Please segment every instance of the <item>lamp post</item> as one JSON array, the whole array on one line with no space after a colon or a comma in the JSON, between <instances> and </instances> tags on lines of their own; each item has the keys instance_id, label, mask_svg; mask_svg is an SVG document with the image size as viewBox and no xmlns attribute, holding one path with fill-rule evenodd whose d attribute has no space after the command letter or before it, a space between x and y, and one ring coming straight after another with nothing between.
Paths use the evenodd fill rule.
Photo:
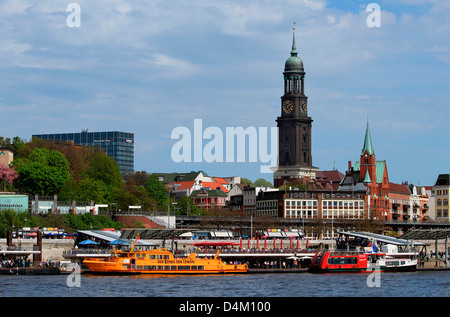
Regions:
<instances>
[{"instance_id":1,"label":"lamp post","mask_svg":"<svg viewBox=\"0 0 450 317\"><path fill-rule=\"evenodd\" d=\"M176 206L177 204L177 202L170 203L170 198L169 196L168 211L168 216L167 227L169 230L170 226L170 206L171 204ZM174 213L175 215L175 211L176 207L174 207Z\"/></svg>"}]
</instances>

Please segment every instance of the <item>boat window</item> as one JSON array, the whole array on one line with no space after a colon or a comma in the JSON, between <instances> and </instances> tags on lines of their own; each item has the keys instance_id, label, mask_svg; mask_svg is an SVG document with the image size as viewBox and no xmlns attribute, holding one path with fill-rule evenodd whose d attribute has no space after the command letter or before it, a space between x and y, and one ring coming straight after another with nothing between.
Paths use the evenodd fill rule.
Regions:
<instances>
[{"instance_id":1,"label":"boat window","mask_svg":"<svg viewBox=\"0 0 450 317\"><path fill-rule=\"evenodd\" d=\"M162 259L162 255L159 254L157 255L156 256L157 259Z\"/></svg>"},{"instance_id":2,"label":"boat window","mask_svg":"<svg viewBox=\"0 0 450 317\"><path fill-rule=\"evenodd\" d=\"M158 266L158 270L163 270L165 268L162 266Z\"/></svg>"},{"instance_id":3,"label":"boat window","mask_svg":"<svg viewBox=\"0 0 450 317\"><path fill-rule=\"evenodd\" d=\"M150 266L151 271L152 270L156 270L156 266Z\"/></svg>"},{"instance_id":4,"label":"boat window","mask_svg":"<svg viewBox=\"0 0 450 317\"><path fill-rule=\"evenodd\" d=\"M171 266L171 270L177 270L177 266Z\"/></svg>"},{"instance_id":5,"label":"boat window","mask_svg":"<svg viewBox=\"0 0 450 317\"><path fill-rule=\"evenodd\" d=\"M151 254L153 255L150 255L150 259L155 259L155 255Z\"/></svg>"},{"instance_id":6,"label":"boat window","mask_svg":"<svg viewBox=\"0 0 450 317\"><path fill-rule=\"evenodd\" d=\"M141 254L141 258L144 258L142 259L146 258L146 255L145 254Z\"/></svg>"},{"instance_id":7,"label":"boat window","mask_svg":"<svg viewBox=\"0 0 450 317\"><path fill-rule=\"evenodd\" d=\"M164 266L164 270L170 270L170 266Z\"/></svg>"},{"instance_id":8,"label":"boat window","mask_svg":"<svg viewBox=\"0 0 450 317\"><path fill-rule=\"evenodd\" d=\"M328 264L340 265L345 264L357 264L358 260L357 261L357 257L329 257L328 260Z\"/></svg>"},{"instance_id":9,"label":"boat window","mask_svg":"<svg viewBox=\"0 0 450 317\"><path fill-rule=\"evenodd\" d=\"M169 259L169 255L165 255L164 254L163 259Z\"/></svg>"},{"instance_id":10,"label":"boat window","mask_svg":"<svg viewBox=\"0 0 450 317\"><path fill-rule=\"evenodd\" d=\"M137 265L137 269L139 270L142 270L142 265Z\"/></svg>"},{"instance_id":11,"label":"boat window","mask_svg":"<svg viewBox=\"0 0 450 317\"><path fill-rule=\"evenodd\" d=\"M192 268L191 266L192 270L197 270L197 266L192 266Z\"/></svg>"},{"instance_id":12,"label":"boat window","mask_svg":"<svg viewBox=\"0 0 450 317\"><path fill-rule=\"evenodd\" d=\"M150 268L150 266L146 265L144 265L144 270L149 270Z\"/></svg>"},{"instance_id":13,"label":"boat window","mask_svg":"<svg viewBox=\"0 0 450 317\"><path fill-rule=\"evenodd\" d=\"M198 266L198 270L204 270L204 266Z\"/></svg>"}]
</instances>

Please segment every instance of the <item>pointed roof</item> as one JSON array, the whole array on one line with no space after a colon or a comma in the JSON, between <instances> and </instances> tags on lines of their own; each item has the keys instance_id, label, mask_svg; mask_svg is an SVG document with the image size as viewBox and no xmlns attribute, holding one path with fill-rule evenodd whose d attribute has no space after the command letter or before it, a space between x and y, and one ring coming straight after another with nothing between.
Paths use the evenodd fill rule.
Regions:
<instances>
[{"instance_id":1,"label":"pointed roof","mask_svg":"<svg viewBox=\"0 0 450 317\"><path fill-rule=\"evenodd\" d=\"M293 27L293 38L292 49L290 53L291 53L291 56L296 56L298 55L298 51L296 49L295 33L295 27Z\"/></svg>"},{"instance_id":2,"label":"pointed roof","mask_svg":"<svg viewBox=\"0 0 450 317\"><path fill-rule=\"evenodd\" d=\"M366 174L364 179L363 182L364 183L370 183L372 182L370 177L369 172L370 171L366 170Z\"/></svg>"},{"instance_id":3,"label":"pointed roof","mask_svg":"<svg viewBox=\"0 0 450 317\"><path fill-rule=\"evenodd\" d=\"M374 154L374 150L373 150L371 138L369 126L369 122L367 121L366 133L365 136L364 145L361 154L362 155L366 150L369 155L373 155Z\"/></svg>"}]
</instances>

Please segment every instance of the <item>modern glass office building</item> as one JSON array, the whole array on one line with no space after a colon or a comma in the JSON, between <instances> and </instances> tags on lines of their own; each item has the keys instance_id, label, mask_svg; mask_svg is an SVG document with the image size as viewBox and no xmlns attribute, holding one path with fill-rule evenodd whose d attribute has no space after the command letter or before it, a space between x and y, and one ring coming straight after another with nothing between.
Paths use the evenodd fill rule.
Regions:
<instances>
[{"instance_id":1,"label":"modern glass office building","mask_svg":"<svg viewBox=\"0 0 450 317\"><path fill-rule=\"evenodd\" d=\"M90 132L84 130L80 133L43 134L35 135L31 136L39 138L49 141L73 141L75 145L98 147L102 148L108 156L114 158L119 166L122 173L129 171L134 171L134 133L121 132L117 131L101 132Z\"/></svg>"}]
</instances>

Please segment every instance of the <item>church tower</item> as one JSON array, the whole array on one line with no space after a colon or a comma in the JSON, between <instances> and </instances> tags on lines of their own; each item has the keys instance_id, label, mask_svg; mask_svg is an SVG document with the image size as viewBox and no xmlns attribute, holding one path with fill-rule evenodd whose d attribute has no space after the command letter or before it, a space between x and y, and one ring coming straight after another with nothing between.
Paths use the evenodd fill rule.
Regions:
<instances>
[{"instance_id":1,"label":"church tower","mask_svg":"<svg viewBox=\"0 0 450 317\"><path fill-rule=\"evenodd\" d=\"M366 132L364 142L363 148L361 152L360 161L360 181L366 183L372 183L376 182L376 160L374 151L372 145L371 137L369 127L369 123L367 122Z\"/></svg>"},{"instance_id":2,"label":"church tower","mask_svg":"<svg viewBox=\"0 0 450 317\"><path fill-rule=\"evenodd\" d=\"M312 166L311 143L311 128L313 120L308 115L308 110L307 97L304 92L304 83L305 73L302 61L298 55L295 38L295 26L293 29L293 40L291 52L291 56L286 60L283 74L284 76L284 94L281 98L281 114L276 120L278 128L278 165L275 169L274 176L274 186L278 187L294 179L315 179L315 175L318 168Z\"/></svg>"}]
</instances>

